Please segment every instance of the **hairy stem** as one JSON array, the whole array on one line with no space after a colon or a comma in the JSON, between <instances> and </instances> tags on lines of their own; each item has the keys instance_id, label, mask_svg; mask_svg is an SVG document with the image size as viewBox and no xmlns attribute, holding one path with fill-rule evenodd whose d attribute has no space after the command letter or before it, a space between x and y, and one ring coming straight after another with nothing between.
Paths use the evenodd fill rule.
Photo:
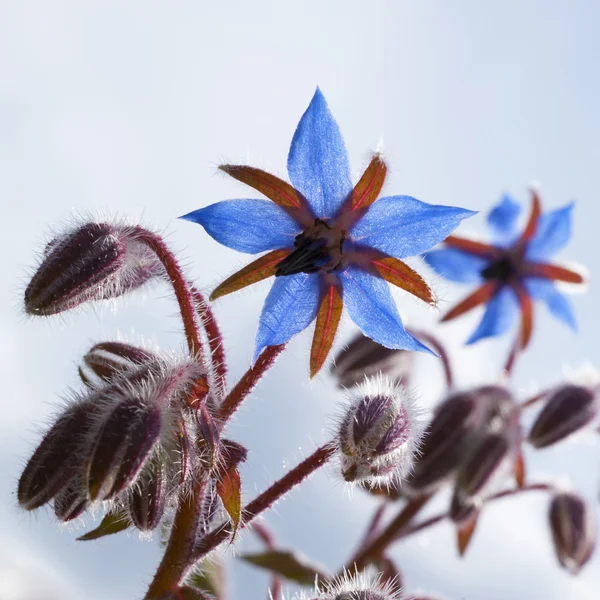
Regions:
<instances>
[{"instance_id":1,"label":"hairy stem","mask_svg":"<svg viewBox=\"0 0 600 600\"><path fill-rule=\"evenodd\" d=\"M348 562L342 572L354 571L359 572L380 556L391 542L397 537L398 532L408 525L411 520L425 505L431 497L431 495L425 495L418 498L408 501L400 512L392 522L377 536L355 554Z\"/></svg>"},{"instance_id":2,"label":"hairy stem","mask_svg":"<svg viewBox=\"0 0 600 600\"><path fill-rule=\"evenodd\" d=\"M276 549L276 546L274 538L272 534L266 526L262 523L254 522L251 526L252 530L263 543L268 551L272 551ZM273 573L268 592L267 600L281 600L282 586L282 581L280 577Z\"/></svg>"},{"instance_id":3,"label":"hairy stem","mask_svg":"<svg viewBox=\"0 0 600 600\"><path fill-rule=\"evenodd\" d=\"M335 453L335 447L331 444L325 444L272 485L247 505L242 512L241 527L247 527L258 516L286 494L301 483L309 476L328 462ZM194 563L202 559L210 552L230 537L232 530L230 523L226 522L218 526L201 539L196 547L192 557ZM194 565L190 562L189 568Z\"/></svg>"},{"instance_id":4,"label":"hairy stem","mask_svg":"<svg viewBox=\"0 0 600 600\"><path fill-rule=\"evenodd\" d=\"M227 422L265 373L274 363L276 359L285 348L285 344L265 348L258 358L254 366L247 371L225 399L219 409L219 418L223 423Z\"/></svg>"},{"instance_id":5,"label":"hairy stem","mask_svg":"<svg viewBox=\"0 0 600 600\"><path fill-rule=\"evenodd\" d=\"M204 477L193 486L191 494L188 490L181 490L181 501L174 520L170 536L165 553L146 595L146 600L150 600L174 589L181 581L190 561L196 540L198 528L200 520L202 503L206 492L208 477Z\"/></svg>"},{"instance_id":6,"label":"hairy stem","mask_svg":"<svg viewBox=\"0 0 600 600\"><path fill-rule=\"evenodd\" d=\"M134 229L139 240L145 244L152 250L163 265L174 290L179 305L185 333L190 354L198 360L203 362L202 347L198 317L194 303L194 298L190 287L176 258L160 236L139 226Z\"/></svg>"}]
</instances>

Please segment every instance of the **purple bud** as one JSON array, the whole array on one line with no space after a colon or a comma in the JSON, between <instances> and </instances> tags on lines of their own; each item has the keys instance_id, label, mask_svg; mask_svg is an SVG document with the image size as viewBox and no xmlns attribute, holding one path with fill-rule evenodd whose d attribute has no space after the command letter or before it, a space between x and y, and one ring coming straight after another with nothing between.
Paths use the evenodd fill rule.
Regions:
<instances>
[{"instance_id":1,"label":"purple bud","mask_svg":"<svg viewBox=\"0 0 600 600\"><path fill-rule=\"evenodd\" d=\"M589 389L579 385L568 384L560 387L550 394L544 407L538 416L528 436L529 442L536 448L543 448L556 443L575 433L585 427L596 417L598 405L595 394Z\"/></svg>"},{"instance_id":2,"label":"purple bud","mask_svg":"<svg viewBox=\"0 0 600 600\"><path fill-rule=\"evenodd\" d=\"M413 364L413 353L403 350L388 349L362 334L358 334L344 350L337 354L330 372L338 381L340 387L351 387L364 381L365 376L371 377L380 373L394 379L401 379L406 386Z\"/></svg>"},{"instance_id":3,"label":"purple bud","mask_svg":"<svg viewBox=\"0 0 600 600\"><path fill-rule=\"evenodd\" d=\"M471 451L468 457L459 469L450 509L450 516L456 522L464 522L470 518L482 503L483 495L493 480L494 476L505 462L511 450L511 443L508 435L504 433L492 434L484 436Z\"/></svg>"},{"instance_id":4,"label":"purple bud","mask_svg":"<svg viewBox=\"0 0 600 600\"><path fill-rule=\"evenodd\" d=\"M147 350L128 344L120 342L103 342L93 346L84 357L84 363L79 369L80 378L91 387L97 387L108 381L117 375L134 370L142 364L157 360L156 354Z\"/></svg>"},{"instance_id":5,"label":"purple bud","mask_svg":"<svg viewBox=\"0 0 600 600\"><path fill-rule=\"evenodd\" d=\"M581 497L572 493L559 493L554 496L550 506L549 519L555 550L560 564L572 574L576 575L590 558L594 550L596 541L596 529L593 511L590 505Z\"/></svg>"},{"instance_id":6,"label":"purple bud","mask_svg":"<svg viewBox=\"0 0 600 600\"><path fill-rule=\"evenodd\" d=\"M82 429L88 426L93 408L90 403L81 403L72 406L64 412L45 436L24 469L18 484L18 499L21 506L27 510L33 510L48 502L57 494L68 485L74 474L74 460L79 452L79 435Z\"/></svg>"},{"instance_id":7,"label":"purple bud","mask_svg":"<svg viewBox=\"0 0 600 600\"><path fill-rule=\"evenodd\" d=\"M355 574L351 576L347 573L343 576L336 579L318 592L318 600L400 600L402 596L401 591L395 583L391 581L383 581L381 575L370 577L363 572Z\"/></svg>"},{"instance_id":8,"label":"purple bud","mask_svg":"<svg viewBox=\"0 0 600 600\"><path fill-rule=\"evenodd\" d=\"M106 223L91 222L60 236L48 244L43 260L31 280L25 292L25 308L27 313L42 316L56 314L73 308L85 302L115 297L134 289L162 272L162 267L149 249L137 240L130 229Z\"/></svg>"},{"instance_id":9,"label":"purple bud","mask_svg":"<svg viewBox=\"0 0 600 600\"><path fill-rule=\"evenodd\" d=\"M88 498L87 494L80 482L75 479L54 498L54 509L55 515L59 521L67 522L75 519L82 515L89 507L91 503Z\"/></svg>"},{"instance_id":10,"label":"purple bud","mask_svg":"<svg viewBox=\"0 0 600 600\"><path fill-rule=\"evenodd\" d=\"M160 406L146 403L137 398L122 399L106 417L98 430L94 434L94 441L87 460L85 473L87 489L92 500L103 500L108 499L121 492L132 483L158 443L160 437L162 421L162 412Z\"/></svg>"},{"instance_id":11,"label":"purple bud","mask_svg":"<svg viewBox=\"0 0 600 600\"><path fill-rule=\"evenodd\" d=\"M206 469L212 469L217 458L219 446L220 436L219 429L215 420L208 409L206 403L202 403L197 411L196 416L199 435L197 440L200 452L200 459Z\"/></svg>"},{"instance_id":12,"label":"purple bud","mask_svg":"<svg viewBox=\"0 0 600 600\"><path fill-rule=\"evenodd\" d=\"M129 498L129 512L134 525L140 530L146 532L154 530L159 524L164 512L166 504L167 490L166 469L164 463L158 459L146 465L139 476Z\"/></svg>"},{"instance_id":13,"label":"purple bud","mask_svg":"<svg viewBox=\"0 0 600 600\"><path fill-rule=\"evenodd\" d=\"M382 376L377 376L352 389L352 402L340 425L338 436L341 468L344 479L349 482L385 483L405 475L410 467L421 436L421 426L417 419L418 411L412 398L405 388Z\"/></svg>"}]
</instances>

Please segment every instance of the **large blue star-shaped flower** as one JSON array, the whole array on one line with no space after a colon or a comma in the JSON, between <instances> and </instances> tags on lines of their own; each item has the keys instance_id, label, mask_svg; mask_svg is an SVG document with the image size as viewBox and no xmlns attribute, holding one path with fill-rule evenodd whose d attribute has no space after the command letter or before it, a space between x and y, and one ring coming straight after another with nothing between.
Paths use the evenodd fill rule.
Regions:
<instances>
[{"instance_id":1,"label":"large blue star-shaped flower","mask_svg":"<svg viewBox=\"0 0 600 600\"><path fill-rule=\"evenodd\" d=\"M406 331L385 280L398 285L426 302L434 303L433 294L422 278L399 259L420 254L441 241L464 219L475 213L461 208L430 205L407 196L390 196L378 199L388 169L379 154L375 155L356 186L352 186L347 151L337 125L319 88L299 123L290 146L287 166L292 185L264 171L246 166L222 165L222 170L264 194L270 200L254 199L226 200L192 212L181 218L199 223L218 243L248 254L266 253L221 284L212 294L213 299L274 275L276 279L263 307L256 338L255 359L265 347L283 344L317 320L311 353L311 376L319 370L330 350L344 305L364 335L389 348L429 351L424 345Z\"/></svg>"},{"instance_id":2,"label":"large blue star-shaped flower","mask_svg":"<svg viewBox=\"0 0 600 600\"><path fill-rule=\"evenodd\" d=\"M533 300L543 301L552 314L575 330L576 322L571 302L557 289L555 282L584 283L583 274L547 261L570 240L573 204L542 214L538 194L533 190L532 210L524 230L519 233L517 225L522 207L507 195L490 212L487 220L492 233L492 245L450 235L444 242L444 248L426 253L423 257L430 266L447 279L458 282L480 284L476 290L447 313L442 320L448 321L481 304L488 303L483 318L466 343L471 344L485 338L504 334L521 313L519 348L524 349L530 340L533 326Z\"/></svg>"}]
</instances>

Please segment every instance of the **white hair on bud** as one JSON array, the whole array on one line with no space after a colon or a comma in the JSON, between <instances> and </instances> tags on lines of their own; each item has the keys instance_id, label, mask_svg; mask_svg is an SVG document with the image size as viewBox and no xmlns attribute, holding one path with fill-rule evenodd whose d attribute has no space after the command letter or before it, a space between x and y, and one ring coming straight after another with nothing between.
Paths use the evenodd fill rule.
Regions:
<instances>
[{"instance_id":1,"label":"white hair on bud","mask_svg":"<svg viewBox=\"0 0 600 600\"><path fill-rule=\"evenodd\" d=\"M354 483L363 482L371 485L388 486L403 479L411 470L414 458L418 452L424 428L421 416L425 413L418 405L414 393L398 381L379 373L372 377L365 377L364 381L348 390L348 403L339 416L336 436L340 466L346 480ZM376 398L389 398L391 402L386 410L367 426L368 430L357 443L350 432L354 432L354 427L357 423L357 412L360 407ZM406 419L406 427L403 434L407 437L401 444L387 452L378 452L377 447L394 422L398 417Z\"/></svg>"}]
</instances>

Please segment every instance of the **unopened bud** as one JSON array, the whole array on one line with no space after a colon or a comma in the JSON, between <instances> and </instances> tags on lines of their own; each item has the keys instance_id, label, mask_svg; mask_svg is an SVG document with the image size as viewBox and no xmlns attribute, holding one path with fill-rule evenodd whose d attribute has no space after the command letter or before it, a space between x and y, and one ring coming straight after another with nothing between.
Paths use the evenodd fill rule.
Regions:
<instances>
[{"instance_id":1,"label":"unopened bud","mask_svg":"<svg viewBox=\"0 0 600 600\"><path fill-rule=\"evenodd\" d=\"M85 302L116 297L137 288L151 278L162 272L162 268L148 248L137 239L128 228L105 223L90 222L58 237L49 244L42 261L25 291L25 309L29 314L42 316L56 314L73 308Z\"/></svg>"},{"instance_id":2,"label":"unopened bud","mask_svg":"<svg viewBox=\"0 0 600 600\"><path fill-rule=\"evenodd\" d=\"M122 342L102 342L93 346L84 357L83 363L79 368L79 374L84 383L92 387L97 387L110 380L117 375L131 371L143 364L157 359L156 353Z\"/></svg>"},{"instance_id":3,"label":"unopened bud","mask_svg":"<svg viewBox=\"0 0 600 600\"><path fill-rule=\"evenodd\" d=\"M167 490L166 468L163 462L155 459L151 464L146 465L139 476L129 498L129 513L134 524L140 531L147 532L154 530L159 524L164 512L166 504Z\"/></svg>"},{"instance_id":4,"label":"unopened bud","mask_svg":"<svg viewBox=\"0 0 600 600\"><path fill-rule=\"evenodd\" d=\"M352 576L347 574L338 578L328 585L323 589L317 590L317 600L400 600L401 596L401 591L397 585L391 581L383 581L381 575L371 577L363 572ZM312 593L309 598L313 598Z\"/></svg>"},{"instance_id":5,"label":"unopened bud","mask_svg":"<svg viewBox=\"0 0 600 600\"><path fill-rule=\"evenodd\" d=\"M549 514L549 520L556 554L560 564L572 574L576 575L590 558L594 550L596 541L596 529L594 516L592 508L582 497L572 493L559 493L554 496L551 502Z\"/></svg>"},{"instance_id":6,"label":"unopened bud","mask_svg":"<svg viewBox=\"0 0 600 600\"><path fill-rule=\"evenodd\" d=\"M364 380L366 381L352 389L352 402L340 425L338 437L342 475L347 482L385 483L406 475L411 466L421 435L421 428L415 403L406 388L382 376Z\"/></svg>"},{"instance_id":7,"label":"unopened bud","mask_svg":"<svg viewBox=\"0 0 600 600\"><path fill-rule=\"evenodd\" d=\"M72 480L70 484L55 497L54 502L54 509L55 515L59 521L67 522L75 519L82 515L89 507L91 503L88 498L87 494L79 481Z\"/></svg>"},{"instance_id":8,"label":"unopened bud","mask_svg":"<svg viewBox=\"0 0 600 600\"><path fill-rule=\"evenodd\" d=\"M407 386L413 363L413 353L403 350L388 349L362 334L358 334L350 343L350 344L337 355L330 372L338 381L340 387L351 387L364 381L364 377L370 377L382 374L394 379L401 380Z\"/></svg>"},{"instance_id":9,"label":"unopened bud","mask_svg":"<svg viewBox=\"0 0 600 600\"><path fill-rule=\"evenodd\" d=\"M484 494L493 480L494 476L505 462L511 450L511 443L507 435L501 434L489 434L482 438L472 450L466 460L461 466L458 472L455 488L450 507L450 517L456 522L463 522L469 519L480 506L482 502Z\"/></svg>"},{"instance_id":10,"label":"unopened bud","mask_svg":"<svg viewBox=\"0 0 600 600\"><path fill-rule=\"evenodd\" d=\"M559 442L587 426L598 415L598 404L595 393L588 388L580 385L567 384L560 387L550 394L544 407L538 416L528 436L529 442L536 448L543 448Z\"/></svg>"}]
</instances>

